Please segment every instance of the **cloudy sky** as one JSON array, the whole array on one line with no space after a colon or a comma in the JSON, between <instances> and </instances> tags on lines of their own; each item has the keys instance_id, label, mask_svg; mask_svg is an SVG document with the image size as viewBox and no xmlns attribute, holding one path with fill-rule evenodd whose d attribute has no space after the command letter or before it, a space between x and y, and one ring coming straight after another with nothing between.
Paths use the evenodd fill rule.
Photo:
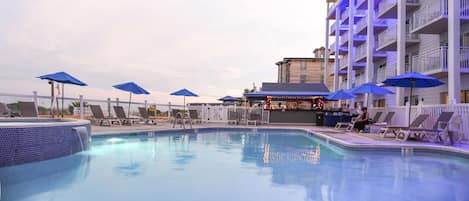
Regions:
<instances>
[{"instance_id":1,"label":"cloudy sky","mask_svg":"<svg viewBox=\"0 0 469 201\"><path fill-rule=\"evenodd\" d=\"M112 89L112 85L128 81L135 81L152 92L151 96L140 96L136 98L160 103L177 102L181 99L168 96L169 92L186 87L202 96L191 101L207 101L214 102L215 98L226 95L239 96L244 88L251 87L254 81L258 86L263 82L277 80L277 69L274 63L285 57L311 57L313 48L322 46L324 42L324 22L326 5L324 0L128 0L0 0L0 93L30 93L34 90L46 96L49 89L45 81L34 78L39 75L59 71L66 71L87 83L88 87L68 86L66 96L76 96L81 93L87 98L126 97L125 93Z\"/></svg>"}]
</instances>

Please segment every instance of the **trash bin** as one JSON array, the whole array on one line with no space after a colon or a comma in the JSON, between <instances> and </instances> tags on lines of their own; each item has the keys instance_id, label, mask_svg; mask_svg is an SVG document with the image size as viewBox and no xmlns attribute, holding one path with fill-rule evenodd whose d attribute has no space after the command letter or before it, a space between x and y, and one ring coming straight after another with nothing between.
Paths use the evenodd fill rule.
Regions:
<instances>
[{"instance_id":1,"label":"trash bin","mask_svg":"<svg viewBox=\"0 0 469 201\"><path fill-rule=\"evenodd\" d=\"M317 112L316 115L316 120L315 118L316 126L324 126L324 113L322 112Z\"/></svg>"}]
</instances>

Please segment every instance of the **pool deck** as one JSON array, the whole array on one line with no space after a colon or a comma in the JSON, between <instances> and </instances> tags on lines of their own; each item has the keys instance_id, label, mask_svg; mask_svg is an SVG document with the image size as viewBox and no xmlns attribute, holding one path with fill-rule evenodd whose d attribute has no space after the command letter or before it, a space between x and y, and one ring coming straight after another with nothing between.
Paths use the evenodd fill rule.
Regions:
<instances>
[{"instance_id":1,"label":"pool deck","mask_svg":"<svg viewBox=\"0 0 469 201\"><path fill-rule=\"evenodd\" d=\"M463 155L469 157L469 142L464 142L451 146L427 142L411 141L400 141L390 137L386 138L383 138L375 134L349 132L332 128L326 127L299 125L260 125L256 126L236 125L228 125L225 123L194 124L193 129L204 128L250 128L285 129L299 129L309 131L319 137L342 146L355 149L420 149L428 151L439 151L450 152ZM121 133L156 131L181 130L180 125L173 129L171 124L164 122L155 125L144 125L122 126L105 127L101 126L92 126L92 135L101 135Z\"/></svg>"}]
</instances>

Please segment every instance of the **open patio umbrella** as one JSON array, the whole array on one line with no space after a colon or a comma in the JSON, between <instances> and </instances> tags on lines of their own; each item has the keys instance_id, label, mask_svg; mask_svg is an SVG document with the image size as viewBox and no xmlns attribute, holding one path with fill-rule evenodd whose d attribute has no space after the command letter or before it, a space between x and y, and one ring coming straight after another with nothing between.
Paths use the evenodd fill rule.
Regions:
<instances>
[{"instance_id":1,"label":"open patio umbrella","mask_svg":"<svg viewBox=\"0 0 469 201\"><path fill-rule=\"evenodd\" d=\"M375 94L380 95L393 94L393 92L383 87L377 86L376 84L369 82L370 83L365 83L357 87L351 89L349 92L356 94ZM369 104L369 95L367 98L367 107Z\"/></svg>"},{"instance_id":2,"label":"open patio umbrella","mask_svg":"<svg viewBox=\"0 0 469 201\"><path fill-rule=\"evenodd\" d=\"M170 94L170 95L177 96L184 96L184 111L186 106L185 100L186 96L198 97L198 95L194 93L189 90L184 88L184 89L179 90Z\"/></svg>"},{"instance_id":3,"label":"open patio umbrella","mask_svg":"<svg viewBox=\"0 0 469 201\"><path fill-rule=\"evenodd\" d=\"M49 80L55 82L62 83L62 110L61 115L63 119L64 116L64 111L63 113L64 103L64 84L71 84L81 86L87 86L87 84L81 81L76 78L65 72L55 72L57 73L48 74L37 77L37 78ZM52 97L54 96L53 91L52 89L51 93ZM53 104L53 100L52 99L51 104ZM52 106L51 109L52 111Z\"/></svg>"},{"instance_id":4,"label":"open patio umbrella","mask_svg":"<svg viewBox=\"0 0 469 201\"><path fill-rule=\"evenodd\" d=\"M335 92L326 97L324 97L328 100L344 100L356 98L356 95L353 94L345 90L339 90Z\"/></svg>"},{"instance_id":5,"label":"open patio umbrella","mask_svg":"<svg viewBox=\"0 0 469 201\"><path fill-rule=\"evenodd\" d=\"M412 72L408 73L389 78L382 82L386 85L389 86L401 87L410 88L409 105L408 124L410 127L411 105L411 101L413 90L413 88L427 88L439 86L444 84L444 83L433 77L428 76L421 74L417 72Z\"/></svg>"},{"instance_id":6,"label":"open patio umbrella","mask_svg":"<svg viewBox=\"0 0 469 201\"><path fill-rule=\"evenodd\" d=\"M230 96L227 96L223 97L216 100L223 101L241 101L241 99L239 98L234 97Z\"/></svg>"},{"instance_id":7,"label":"open patio umbrella","mask_svg":"<svg viewBox=\"0 0 469 201\"><path fill-rule=\"evenodd\" d=\"M129 92L129 100L128 113L127 115L129 118L130 114L130 110L132 94L150 94L150 93L135 83L133 82L128 82L126 83L115 85L113 87L121 90Z\"/></svg>"}]
</instances>

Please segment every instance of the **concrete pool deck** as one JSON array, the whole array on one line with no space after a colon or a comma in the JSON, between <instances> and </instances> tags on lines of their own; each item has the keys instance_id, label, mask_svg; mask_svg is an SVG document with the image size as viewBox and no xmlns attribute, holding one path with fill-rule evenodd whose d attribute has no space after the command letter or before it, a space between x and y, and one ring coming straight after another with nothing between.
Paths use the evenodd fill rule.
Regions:
<instances>
[{"instance_id":1,"label":"concrete pool deck","mask_svg":"<svg viewBox=\"0 0 469 201\"><path fill-rule=\"evenodd\" d=\"M236 125L230 125L222 123L193 124L193 129L207 128L256 128L260 129L264 128L269 129L299 129L309 131L317 136L326 140L348 148L357 149L412 149L430 151L449 152L469 157L469 142L464 142L451 146L428 142L414 141L399 141L394 138L383 138L375 134L361 134L353 132L349 132L328 127L324 127L301 125L260 125L256 126ZM150 131L161 131L182 130L178 125L174 129L170 123L162 122L157 125L144 125L122 126L105 127L101 126L92 126L92 135L103 135L121 133L141 132Z\"/></svg>"}]
</instances>

